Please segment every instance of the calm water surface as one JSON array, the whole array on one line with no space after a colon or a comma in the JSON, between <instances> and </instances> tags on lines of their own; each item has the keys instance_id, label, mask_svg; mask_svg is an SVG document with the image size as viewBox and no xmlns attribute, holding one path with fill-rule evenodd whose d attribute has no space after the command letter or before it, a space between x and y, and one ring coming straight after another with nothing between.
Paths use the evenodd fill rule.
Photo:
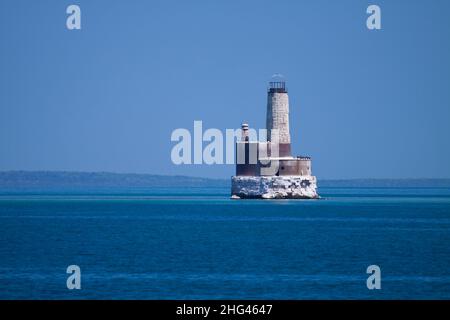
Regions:
<instances>
[{"instance_id":1,"label":"calm water surface","mask_svg":"<svg viewBox=\"0 0 450 320\"><path fill-rule=\"evenodd\" d=\"M108 191L102 190L13 193L0 193L0 299L215 299L224 298L247 299L390 299L394 298L419 299L450 299L450 189L330 188L321 190L323 200L251 200L241 201L229 200L227 188L203 189L163 189ZM373 264L380 265L382 274L382 290L368 290L366 286L366 267ZM82 290L66 289L66 267L72 264L80 265L82 275Z\"/></svg>"}]
</instances>

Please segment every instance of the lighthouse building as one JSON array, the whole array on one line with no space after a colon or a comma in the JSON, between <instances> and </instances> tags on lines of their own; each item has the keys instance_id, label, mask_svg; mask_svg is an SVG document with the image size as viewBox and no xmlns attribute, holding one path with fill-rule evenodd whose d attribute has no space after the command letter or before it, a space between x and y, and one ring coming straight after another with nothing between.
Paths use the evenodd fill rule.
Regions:
<instances>
[{"instance_id":1,"label":"lighthouse building","mask_svg":"<svg viewBox=\"0 0 450 320\"><path fill-rule=\"evenodd\" d=\"M242 137L236 144L236 175L232 177L231 193L233 198L264 198L268 199L279 198L318 198L316 177L312 175L311 166L311 158L306 156L299 156L293 157L291 153L291 143L289 119L289 99L285 81L274 81L269 83L267 94L267 106L266 121L267 137L266 141L251 141L248 132L249 127L247 123L242 123Z\"/></svg>"}]
</instances>

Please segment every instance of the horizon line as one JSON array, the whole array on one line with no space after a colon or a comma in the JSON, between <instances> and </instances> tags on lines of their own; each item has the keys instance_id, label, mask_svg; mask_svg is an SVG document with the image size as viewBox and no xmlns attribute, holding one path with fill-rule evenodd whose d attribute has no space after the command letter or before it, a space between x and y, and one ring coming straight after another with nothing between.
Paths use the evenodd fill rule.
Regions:
<instances>
[{"instance_id":1,"label":"horizon line","mask_svg":"<svg viewBox=\"0 0 450 320\"><path fill-rule=\"evenodd\" d=\"M126 172L102 171L89 171L67 170L27 170L22 169L18 170L0 170L0 174L9 173L59 173L82 174L100 174L123 175L134 175L147 176L170 177L179 177L200 179L211 180L225 180L230 179L224 177L220 178L196 176L194 176L183 174L162 174L148 173ZM367 177L353 177L349 178L318 178L318 180L327 181L357 180L450 180L450 177L433 178L431 177L415 177L401 178L383 177L379 178Z\"/></svg>"}]
</instances>

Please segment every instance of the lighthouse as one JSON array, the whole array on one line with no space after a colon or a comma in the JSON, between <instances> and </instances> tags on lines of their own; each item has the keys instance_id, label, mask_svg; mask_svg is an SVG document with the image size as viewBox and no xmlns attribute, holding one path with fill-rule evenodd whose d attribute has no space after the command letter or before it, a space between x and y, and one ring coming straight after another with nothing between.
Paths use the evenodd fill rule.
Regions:
<instances>
[{"instance_id":1,"label":"lighthouse","mask_svg":"<svg viewBox=\"0 0 450 320\"><path fill-rule=\"evenodd\" d=\"M289 107L289 98L285 80L281 78L270 82L267 91L266 126L266 141L251 141L248 133L249 127L248 123L243 123L241 139L236 144L236 175L232 177L231 186L231 194L233 199L257 198L268 199L314 199L318 198L316 177L312 175L311 164L311 158L307 156L292 156L291 145Z\"/></svg>"}]
</instances>

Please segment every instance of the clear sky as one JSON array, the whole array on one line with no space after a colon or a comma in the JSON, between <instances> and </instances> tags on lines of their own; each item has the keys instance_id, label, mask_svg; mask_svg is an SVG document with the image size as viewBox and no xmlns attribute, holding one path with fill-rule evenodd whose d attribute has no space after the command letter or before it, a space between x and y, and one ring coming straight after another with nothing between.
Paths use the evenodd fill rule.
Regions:
<instances>
[{"instance_id":1,"label":"clear sky","mask_svg":"<svg viewBox=\"0 0 450 320\"><path fill-rule=\"evenodd\" d=\"M238 128L244 119L252 127L261 128L265 126L266 87L272 73L281 73L286 76L291 102L291 134L295 153L313 156L313 172L320 178L450 178L450 0L390 1L308 1L188 0L180 1L105 1L34 1L0 0L0 170L60 170L125 172L227 177L233 174L235 167L228 165L177 166L171 163L170 152L175 143L170 141L171 131L177 128L193 129L193 120L202 120L205 128ZM366 8L371 4L380 5L382 14L382 30L369 31L366 26ZM81 7L82 30L66 29L66 7L74 3Z\"/></svg>"}]
</instances>

